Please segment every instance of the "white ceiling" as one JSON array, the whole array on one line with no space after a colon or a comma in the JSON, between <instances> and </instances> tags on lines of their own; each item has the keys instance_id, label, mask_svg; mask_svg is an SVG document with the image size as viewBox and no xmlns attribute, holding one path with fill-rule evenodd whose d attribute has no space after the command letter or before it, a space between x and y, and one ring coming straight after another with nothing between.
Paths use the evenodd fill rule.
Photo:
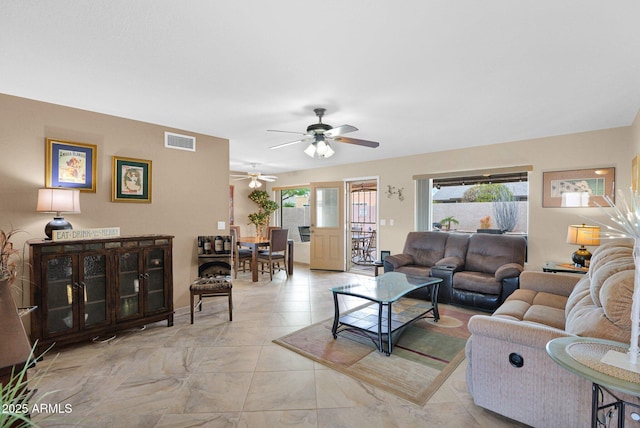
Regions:
<instances>
[{"instance_id":1,"label":"white ceiling","mask_svg":"<svg viewBox=\"0 0 640 428\"><path fill-rule=\"evenodd\" d=\"M247 172L255 162L262 173L273 173L606 128L631 125L640 105L640 0L590 0L403 0L327 0L320 2L296 0L189 0L93 0L0 0L0 92L178 128L230 139L230 169ZM346 136L381 142L377 149L335 143L336 154L331 159L312 159L303 154L303 143L272 151L270 146L296 139L295 135L266 132L270 129L304 132L306 126L317 121L312 108L327 107L324 122L336 126L348 123L361 129Z\"/></svg>"}]
</instances>

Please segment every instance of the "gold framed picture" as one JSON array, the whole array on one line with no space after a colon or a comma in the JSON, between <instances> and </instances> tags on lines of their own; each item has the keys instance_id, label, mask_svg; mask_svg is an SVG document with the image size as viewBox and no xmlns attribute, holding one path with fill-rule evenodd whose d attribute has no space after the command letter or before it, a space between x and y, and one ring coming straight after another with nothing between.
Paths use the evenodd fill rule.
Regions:
<instances>
[{"instance_id":1,"label":"gold framed picture","mask_svg":"<svg viewBox=\"0 0 640 428\"><path fill-rule=\"evenodd\" d=\"M112 179L112 202L128 202L151 203L152 187L152 161L140 159L112 156L112 163L113 172Z\"/></svg>"},{"instance_id":2,"label":"gold framed picture","mask_svg":"<svg viewBox=\"0 0 640 428\"><path fill-rule=\"evenodd\" d=\"M96 193L96 184L97 146L90 144L64 141L47 138L45 144L45 187L50 188L57 188L78 189L84 192Z\"/></svg>"}]
</instances>

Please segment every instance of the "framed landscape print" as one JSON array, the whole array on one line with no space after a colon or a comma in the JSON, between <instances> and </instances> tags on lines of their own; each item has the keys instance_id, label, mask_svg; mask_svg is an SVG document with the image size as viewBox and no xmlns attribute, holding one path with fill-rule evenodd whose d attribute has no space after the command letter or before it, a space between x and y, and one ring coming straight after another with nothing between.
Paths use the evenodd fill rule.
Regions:
<instances>
[{"instance_id":1,"label":"framed landscape print","mask_svg":"<svg viewBox=\"0 0 640 428\"><path fill-rule=\"evenodd\" d=\"M50 188L61 188L76 189L87 192L96 192L96 180L97 146L89 144L63 141L47 138L45 146L45 187Z\"/></svg>"},{"instance_id":2,"label":"framed landscape print","mask_svg":"<svg viewBox=\"0 0 640 428\"><path fill-rule=\"evenodd\" d=\"M152 179L152 161L139 159L121 157L113 156L112 161L113 172L112 181L112 202L128 202L151 203Z\"/></svg>"},{"instance_id":3,"label":"framed landscape print","mask_svg":"<svg viewBox=\"0 0 640 428\"><path fill-rule=\"evenodd\" d=\"M543 207L593 207L609 205L603 197L607 196L615 203L614 196L615 168L601 168L574 170L543 172Z\"/></svg>"}]
</instances>

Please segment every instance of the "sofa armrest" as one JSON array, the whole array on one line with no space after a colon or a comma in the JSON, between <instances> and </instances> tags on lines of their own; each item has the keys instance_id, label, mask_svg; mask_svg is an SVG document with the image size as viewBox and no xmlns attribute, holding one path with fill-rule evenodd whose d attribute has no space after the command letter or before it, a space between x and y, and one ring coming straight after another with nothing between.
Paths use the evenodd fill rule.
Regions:
<instances>
[{"instance_id":1,"label":"sofa armrest","mask_svg":"<svg viewBox=\"0 0 640 428\"><path fill-rule=\"evenodd\" d=\"M436 262L435 266L439 268L450 269L455 271L459 271L463 268L465 263L463 259L459 257L452 256L443 258Z\"/></svg>"},{"instance_id":2,"label":"sofa armrest","mask_svg":"<svg viewBox=\"0 0 640 428\"><path fill-rule=\"evenodd\" d=\"M521 274L525 267L517 263L508 263L501 266L497 269L495 273L495 277L496 281L501 282L507 278L512 278L517 277Z\"/></svg>"},{"instance_id":3,"label":"sofa armrest","mask_svg":"<svg viewBox=\"0 0 640 428\"><path fill-rule=\"evenodd\" d=\"M547 343L551 340L558 337L575 336L565 331L548 326L531 322L525 322L504 317L499 316L473 315L468 322L468 328L472 335L479 335L489 337L494 339L536 348L545 349Z\"/></svg>"},{"instance_id":4,"label":"sofa armrest","mask_svg":"<svg viewBox=\"0 0 640 428\"><path fill-rule=\"evenodd\" d=\"M384 262L389 264L395 269L403 266L410 265L414 264L414 257L409 254L405 254L401 254L386 256Z\"/></svg>"},{"instance_id":5,"label":"sofa armrest","mask_svg":"<svg viewBox=\"0 0 640 428\"><path fill-rule=\"evenodd\" d=\"M452 288L453 276L455 271L455 267L451 266L433 266L430 270L430 277L441 278L442 280L439 287L438 298L439 303L452 303Z\"/></svg>"},{"instance_id":6,"label":"sofa armrest","mask_svg":"<svg viewBox=\"0 0 640 428\"><path fill-rule=\"evenodd\" d=\"M552 273L532 271L524 271L520 276L520 288L560 295L567 297L570 295L577 283L583 277L576 275L572 275L557 273Z\"/></svg>"}]
</instances>

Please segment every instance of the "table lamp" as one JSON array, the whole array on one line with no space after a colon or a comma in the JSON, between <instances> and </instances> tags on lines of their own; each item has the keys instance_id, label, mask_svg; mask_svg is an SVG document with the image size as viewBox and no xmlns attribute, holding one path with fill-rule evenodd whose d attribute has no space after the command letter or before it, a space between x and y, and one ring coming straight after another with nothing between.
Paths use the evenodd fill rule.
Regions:
<instances>
[{"instance_id":1,"label":"table lamp","mask_svg":"<svg viewBox=\"0 0 640 428\"><path fill-rule=\"evenodd\" d=\"M566 243L574 245L580 245L580 248L572 254L572 259L575 265L579 267L588 267L591 254L585 247L585 245L596 246L600 244L600 240L599 236L600 230L599 226L588 226L583 224L581 225L570 225L568 228L567 238Z\"/></svg>"},{"instance_id":2,"label":"table lamp","mask_svg":"<svg viewBox=\"0 0 640 428\"><path fill-rule=\"evenodd\" d=\"M61 230L72 229L72 225L61 216L62 213L81 213L80 208L79 197L80 191L76 189L48 188L38 189L37 212L55 213L54 219L45 226L45 233L50 241L54 230Z\"/></svg>"}]
</instances>

